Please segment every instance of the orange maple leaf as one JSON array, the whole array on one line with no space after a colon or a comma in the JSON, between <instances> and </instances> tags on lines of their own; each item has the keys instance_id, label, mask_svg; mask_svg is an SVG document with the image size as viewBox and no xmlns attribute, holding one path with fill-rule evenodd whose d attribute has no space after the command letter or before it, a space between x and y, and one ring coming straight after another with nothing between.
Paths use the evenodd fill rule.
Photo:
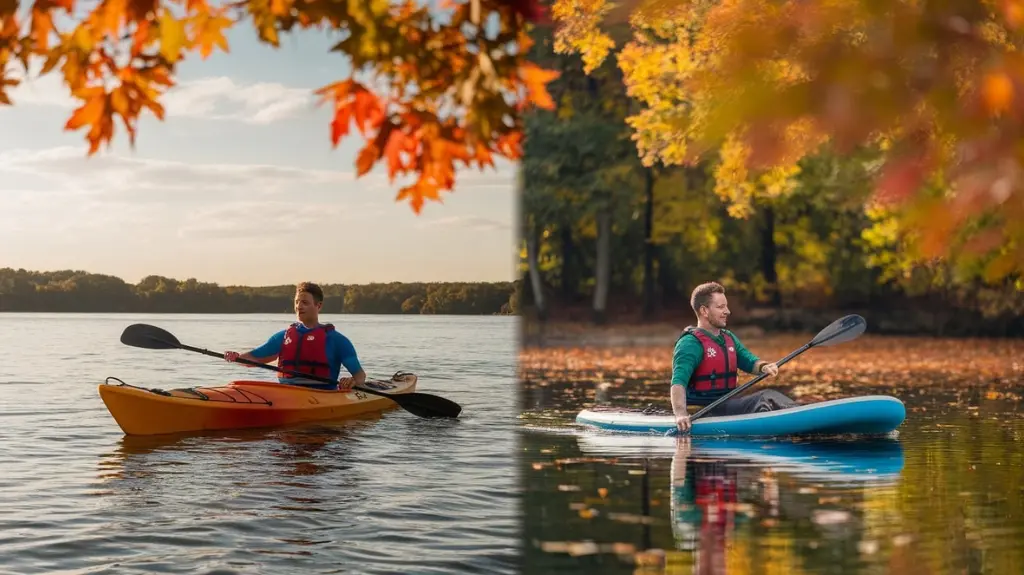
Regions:
<instances>
[{"instance_id":1,"label":"orange maple leaf","mask_svg":"<svg viewBox=\"0 0 1024 575\"><path fill-rule=\"evenodd\" d=\"M1001 246L1004 242L1002 231L997 229L988 229L979 233L966 242L963 248L966 252L980 255L985 254Z\"/></svg>"},{"instance_id":2,"label":"orange maple leaf","mask_svg":"<svg viewBox=\"0 0 1024 575\"><path fill-rule=\"evenodd\" d=\"M361 176L369 172L372 168L379 156L380 152L373 142L369 142L359 153L356 160L357 176Z\"/></svg>"},{"instance_id":3,"label":"orange maple leaf","mask_svg":"<svg viewBox=\"0 0 1024 575\"><path fill-rule=\"evenodd\" d=\"M543 69L532 63L527 62L520 65L519 69L519 73L523 83L527 91L527 100L531 101L539 107L545 109L550 110L554 108L555 104L546 87L546 84L559 77L560 73L556 71Z\"/></svg>"},{"instance_id":4,"label":"orange maple leaf","mask_svg":"<svg viewBox=\"0 0 1024 575\"><path fill-rule=\"evenodd\" d=\"M485 168L485 166L495 167L492 155L491 150L481 143L477 142L475 149L475 153L474 157L478 163L481 171Z\"/></svg>"},{"instance_id":5,"label":"orange maple leaf","mask_svg":"<svg viewBox=\"0 0 1024 575\"><path fill-rule=\"evenodd\" d=\"M34 50L48 50L49 46L49 35L54 30L54 26L52 16L46 3L41 2L33 8L32 13L31 29L30 36L32 40Z\"/></svg>"},{"instance_id":6,"label":"orange maple leaf","mask_svg":"<svg viewBox=\"0 0 1024 575\"><path fill-rule=\"evenodd\" d=\"M357 84L354 91L353 112L353 118L357 127L361 134L365 135L367 131L367 127L376 128L380 125L384 118L384 106L380 99L364 87Z\"/></svg>"},{"instance_id":7,"label":"orange maple leaf","mask_svg":"<svg viewBox=\"0 0 1024 575\"><path fill-rule=\"evenodd\" d=\"M351 107L347 105L337 107L331 123L331 141L335 147L343 136L347 135L351 117Z\"/></svg>"},{"instance_id":8,"label":"orange maple leaf","mask_svg":"<svg viewBox=\"0 0 1024 575\"><path fill-rule=\"evenodd\" d=\"M395 201L398 202L408 199L410 206L417 215L421 213L425 199L430 199L439 203L443 203L439 196L438 186L424 172L415 183L402 188L396 196Z\"/></svg>"},{"instance_id":9,"label":"orange maple leaf","mask_svg":"<svg viewBox=\"0 0 1024 575\"><path fill-rule=\"evenodd\" d=\"M81 106L76 109L66 123L65 130L72 131L79 129L84 126L97 124L102 116L106 108L106 95L101 87L95 87L81 91L79 97L85 101Z\"/></svg>"},{"instance_id":10,"label":"orange maple leaf","mask_svg":"<svg viewBox=\"0 0 1024 575\"><path fill-rule=\"evenodd\" d=\"M389 178L392 182L399 172L403 172L407 170L407 166L403 160L402 154L408 149L411 141L413 146L412 151L414 151L416 143L415 138L407 136L401 129L393 129L390 132L387 142L385 146L383 155L387 158Z\"/></svg>"},{"instance_id":11,"label":"orange maple leaf","mask_svg":"<svg viewBox=\"0 0 1024 575\"><path fill-rule=\"evenodd\" d=\"M926 176L927 165L924 156L914 154L890 161L883 169L883 173L876 186L875 195L876 199L882 203L899 203L915 193L923 183Z\"/></svg>"},{"instance_id":12,"label":"orange maple leaf","mask_svg":"<svg viewBox=\"0 0 1024 575\"><path fill-rule=\"evenodd\" d=\"M1008 25L1012 28L1018 28L1024 21L1024 3L1019 0L1005 0L1002 2L1003 13Z\"/></svg>"},{"instance_id":13,"label":"orange maple leaf","mask_svg":"<svg viewBox=\"0 0 1024 575\"><path fill-rule=\"evenodd\" d=\"M982 88L982 96L989 112L993 115L999 115L1008 110L1011 106L1014 100L1015 90L1013 79L1006 73L1001 71L987 73L983 79Z\"/></svg>"},{"instance_id":14,"label":"orange maple leaf","mask_svg":"<svg viewBox=\"0 0 1024 575\"><path fill-rule=\"evenodd\" d=\"M522 138L523 136L521 131L516 131L501 136L497 139L496 146L499 152L512 160L519 159L522 155Z\"/></svg>"},{"instance_id":15,"label":"orange maple leaf","mask_svg":"<svg viewBox=\"0 0 1024 575\"><path fill-rule=\"evenodd\" d=\"M230 52L227 40L224 34L224 30L232 26L234 22L229 18L223 16L224 10L211 11L207 9L197 12L193 18L195 31L194 44L198 46L201 57L206 60L215 47L220 47L225 54Z\"/></svg>"}]
</instances>

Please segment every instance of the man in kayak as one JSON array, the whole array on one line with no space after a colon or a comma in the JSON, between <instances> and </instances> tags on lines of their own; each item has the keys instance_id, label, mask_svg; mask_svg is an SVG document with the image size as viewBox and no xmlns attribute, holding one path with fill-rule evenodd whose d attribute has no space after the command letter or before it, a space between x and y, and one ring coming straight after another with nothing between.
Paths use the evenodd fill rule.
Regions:
<instances>
[{"instance_id":1,"label":"man in kayak","mask_svg":"<svg viewBox=\"0 0 1024 575\"><path fill-rule=\"evenodd\" d=\"M347 337L336 331L333 324L319 324L319 315L324 298L322 289L313 282L303 282L296 286L294 305L297 322L271 336L263 345L244 354L228 351L224 353L225 360L231 362L241 358L266 364L276 359L279 368L335 380L338 384L329 384L297 377L278 372L280 383L298 385L320 389L339 389L346 392L354 385L362 385L366 378L352 343ZM341 365L353 376L339 379Z\"/></svg>"},{"instance_id":2,"label":"man in kayak","mask_svg":"<svg viewBox=\"0 0 1024 575\"><path fill-rule=\"evenodd\" d=\"M707 405L738 386L738 369L751 374L767 373L777 378L778 366L760 359L748 350L734 334L725 328L730 313L724 287L716 282L708 282L695 287L691 297L691 305L697 317L697 327L689 326L677 340L674 349L670 396L679 432L689 432L690 420L686 404ZM794 407L798 403L776 390L765 389L740 397L734 397L716 406L708 416L738 415Z\"/></svg>"}]
</instances>

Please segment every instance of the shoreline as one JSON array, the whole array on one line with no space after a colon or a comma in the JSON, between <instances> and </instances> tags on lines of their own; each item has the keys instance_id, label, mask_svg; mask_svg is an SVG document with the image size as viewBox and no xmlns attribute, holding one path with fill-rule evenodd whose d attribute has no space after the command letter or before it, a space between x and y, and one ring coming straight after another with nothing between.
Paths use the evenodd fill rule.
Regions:
<instances>
[{"instance_id":1,"label":"shoreline","mask_svg":"<svg viewBox=\"0 0 1024 575\"><path fill-rule=\"evenodd\" d=\"M986 388L1008 392L1019 388L1024 378L1024 341L1011 339L985 340L965 354L965 340L956 338L932 338L866 334L855 340L841 345L809 349L783 366L777 380L769 377L765 385L802 386L810 390L833 389L848 392L870 387L918 388L933 381L946 381L953 389ZM671 378L673 339L654 345L639 343L641 338L619 335L617 341L632 341L635 345L582 345L521 347L518 358L517 375L523 388L542 387L560 382L586 387L605 382L617 386L629 380L640 381L647 386L667 385ZM806 343L813 335L791 334L741 336L742 341L755 355L770 361L776 361ZM754 376L742 372L739 379L745 381ZM616 338L612 334L606 344Z\"/></svg>"},{"instance_id":2,"label":"shoreline","mask_svg":"<svg viewBox=\"0 0 1024 575\"><path fill-rule=\"evenodd\" d=\"M946 310L896 309L819 309L752 307L736 310L727 327L742 339L767 336L806 335L808 340L821 330L839 318L851 314L861 315L867 322L867 335L908 338L958 339L984 341L1024 341L1024 330L1018 329L1017 323L1024 325L1024 317L1015 317L1012 322L989 320L979 316L964 317L962 313ZM586 347L671 345L686 326L697 324L692 313L665 313L644 321L635 315L618 315L601 324L590 321L584 313L565 314L540 322L531 308L519 311L522 318L520 341L521 347Z\"/></svg>"}]
</instances>

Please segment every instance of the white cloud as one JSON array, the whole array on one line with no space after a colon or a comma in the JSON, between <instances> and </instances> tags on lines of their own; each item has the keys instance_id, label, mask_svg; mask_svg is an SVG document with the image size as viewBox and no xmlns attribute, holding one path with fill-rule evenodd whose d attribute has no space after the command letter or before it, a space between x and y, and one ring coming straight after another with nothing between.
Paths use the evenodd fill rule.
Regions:
<instances>
[{"instance_id":1,"label":"white cloud","mask_svg":"<svg viewBox=\"0 0 1024 575\"><path fill-rule=\"evenodd\" d=\"M130 199L134 201L150 199L162 201L188 197L201 198L216 194L250 197L254 195L272 195L314 187L336 193L344 190L343 185L353 181L354 175L349 171L315 170L289 166L266 164L202 164L101 153L89 158L81 148L66 146L39 150L16 150L0 152L0 190L21 188L21 181L47 180L51 184L45 191L105 196L109 199Z\"/></svg>"},{"instance_id":2,"label":"white cloud","mask_svg":"<svg viewBox=\"0 0 1024 575\"><path fill-rule=\"evenodd\" d=\"M277 201L238 201L199 209L189 214L185 223L178 231L178 237L202 240L213 239L240 239L248 241L254 239L282 242L281 236L300 237L337 228L340 234L343 223L379 215L384 212L380 208L323 203L301 203Z\"/></svg>"},{"instance_id":3,"label":"white cloud","mask_svg":"<svg viewBox=\"0 0 1024 575\"><path fill-rule=\"evenodd\" d=\"M221 240L282 242L282 234L319 237L336 230L340 236L353 219L368 220L384 214L383 206L373 203L368 194L352 194L352 172L307 169L269 164L198 164L107 154L86 158L81 150L72 146L39 150L15 150L0 153L0 195L9 212L0 214L0 226L27 232L44 228L67 234L107 228L130 230L134 237L207 242ZM27 190L22 182L35 182L35 190Z\"/></svg>"},{"instance_id":4,"label":"white cloud","mask_svg":"<svg viewBox=\"0 0 1024 575\"><path fill-rule=\"evenodd\" d=\"M263 82L246 85L239 84L230 78L221 76L186 82L167 92L164 101L168 117L191 117L208 119L231 120L254 124L267 124L292 117L315 108L315 101L311 89L288 87L278 83Z\"/></svg>"},{"instance_id":5,"label":"white cloud","mask_svg":"<svg viewBox=\"0 0 1024 575\"><path fill-rule=\"evenodd\" d=\"M317 108L313 89L290 87L279 83L263 82L242 84L229 77L219 76L182 81L167 91L159 100L165 106L166 118L184 117L211 120L221 120L263 125L294 117ZM45 76L37 77L34 73L30 79L23 79L21 84L8 92L16 108L23 106L47 106L71 109L78 106L79 102L70 96L59 69Z\"/></svg>"}]
</instances>

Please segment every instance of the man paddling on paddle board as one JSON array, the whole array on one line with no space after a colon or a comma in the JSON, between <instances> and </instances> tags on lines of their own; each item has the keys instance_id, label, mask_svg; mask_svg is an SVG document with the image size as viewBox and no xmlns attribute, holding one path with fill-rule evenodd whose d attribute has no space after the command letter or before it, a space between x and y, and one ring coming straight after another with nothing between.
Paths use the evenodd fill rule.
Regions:
<instances>
[{"instance_id":1,"label":"man paddling on paddle board","mask_svg":"<svg viewBox=\"0 0 1024 575\"><path fill-rule=\"evenodd\" d=\"M347 337L336 331L333 324L319 324L319 315L324 298L322 290L316 283L304 282L296 286L294 305L297 321L287 328L274 334L262 346L243 354L228 350L224 355L225 360L231 362L241 358L266 364L277 359L277 367L316 376L338 380L343 365L353 377L341 378L338 384L332 385L302 378L294 378L278 372L279 382L319 389L336 389L347 391L354 385L362 385L366 378L353 345Z\"/></svg>"},{"instance_id":2,"label":"man paddling on paddle board","mask_svg":"<svg viewBox=\"0 0 1024 575\"><path fill-rule=\"evenodd\" d=\"M697 317L697 327L688 326L677 340L674 349L670 396L679 432L688 432L691 424L686 404L707 405L738 386L738 370L753 374L767 373L777 378L778 366L760 359L748 350L734 334L725 328L730 313L724 287L715 281L698 285L692 292L691 305ZM726 400L709 412L708 416L736 415L775 410L796 406L796 402L776 390L769 389Z\"/></svg>"}]
</instances>

